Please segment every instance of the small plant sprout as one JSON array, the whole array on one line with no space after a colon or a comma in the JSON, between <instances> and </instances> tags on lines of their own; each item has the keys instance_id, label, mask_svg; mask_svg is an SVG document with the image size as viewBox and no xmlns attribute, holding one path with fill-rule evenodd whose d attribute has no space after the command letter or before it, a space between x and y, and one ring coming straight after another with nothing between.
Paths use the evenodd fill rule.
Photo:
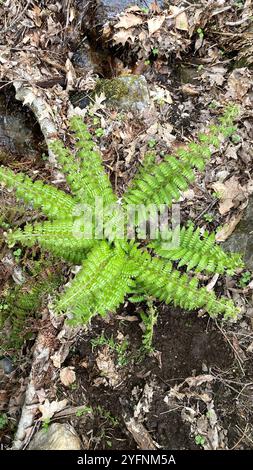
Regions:
<instances>
[{"instance_id":1,"label":"small plant sprout","mask_svg":"<svg viewBox=\"0 0 253 470\"><path fill-rule=\"evenodd\" d=\"M45 418L47 419L42 420L42 429L46 432L47 432L51 421L50 422L50 418Z\"/></svg>"},{"instance_id":2,"label":"small plant sprout","mask_svg":"<svg viewBox=\"0 0 253 470\"><path fill-rule=\"evenodd\" d=\"M84 406L84 407L76 411L76 417L81 417L85 415L93 412L93 411L92 407L88 406Z\"/></svg>"},{"instance_id":3,"label":"small plant sprout","mask_svg":"<svg viewBox=\"0 0 253 470\"><path fill-rule=\"evenodd\" d=\"M236 144L240 143L241 142L241 138L239 134L233 134L231 137L233 143Z\"/></svg>"},{"instance_id":4,"label":"small plant sprout","mask_svg":"<svg viewBox=\"0 0 253 470\"><path fill-rule=\"evenodd\" d=\"M203 446L205 443L205 437L201 435L196 435L195 438L195 443L200 446Z\"/></svg>"},{"instance_id":5,"label":"small plant sprout","mask_svg":"<svg viewBox=\"0 0 253 470\"><path fill-rule=\"evenodd\" d=\"M142 349L145 354L149 354L153 352L153 349L152 342L153 344L154 326L156 325L158 316L158 312L152 301L151 299L147 300L147 314L142 311L140 313L141 318L143 322L145 330L143 334L142 341Z\"/></svg>"},{"instance_id":6,"label":"small plant sprout","mask_svg":"<svg viewBox=\"0 0 253 470\"><path fill-rule=\"evenodd\" d=\"M252 278L252 273L249 271L244 272L241 276L241 278L239 282L240 287L244 288L245 287L248 285Z\"/></svg>"},{"instance_id":7,"label":"small plant sprout","mask_svg":"<svg viewBox=\"0 0 253 470\"><path fill-rule=\"evenodd\" d=\"M213 215L209 213L206 214L205 213L203 217L205 221L211 223L214 219Z\"/></svg>"},{"instance_id":8,"label":"small plant sprout","mask_svg":"<svg viewBox=\"0 0 253 470\"><path fill-rule=\"evenodd\" d=\"M0 413L0 430L4 430L7 427L9 419L8 421L8 417L6 413L2 413L1 415Z\"/></svg>"},{"instance_id":9,"label":"small plant sprout","mask_svg":"<svg viewBox=\"0 0 253 470\"><path fill-rule=\"evenodd\" d=\"M15 258L16 262L19 262L22 252L20 248L16 249L14 252L13 250L13 254Z\"/></svg>"},{"instance_id":10,"label":"small plant sprout","mask_svg":"<svg viewBox=\"0 0 253 470\"><path fill-rule=\"evenodd\" d=\"M152 149L156 146L157 142L156 139L153 138L149 140L148 142L148 146L151 150Z\"/></svg>"},{"instance_id":11,"label":"small plant sprout","mask_svg":"<svg viewBox=\"0 0 253 470\"><path fill-rule=\"evenodd\" d=\"M113 338L114 337L108 338L105 337L104 333L103 333L98 337L96 338L91 340L92 350L96 347L101 346L107 345L111 350L112 351L116 353L117 357L117 365L120 367L124 367L128 362L128 355L127 351L129 346L127 339L124 339L124 340L120 342L116 342Z\"/></svg>"},{"instance_id":12,"label":"small plant sprout","mask_svg":"<svg viewBox=\"0 0 253 470\"><path fill-rule=\"evenodd\" d=\"M98 137L102 137L104 135L104 131L101 127L97 129L96 128L95 135Z\"/></svg>"},{"instance_id":13,"label":"small plant sprout","mask_svg":"<svg viewBox=\"0 0 253 470\"><path fill-rule=\"evenodd\" d=\"M202 29L200 28L198 28L197 31L198 34L200 39L203 40L204 36L204 33Z\"/></svg>"}]
</instances>

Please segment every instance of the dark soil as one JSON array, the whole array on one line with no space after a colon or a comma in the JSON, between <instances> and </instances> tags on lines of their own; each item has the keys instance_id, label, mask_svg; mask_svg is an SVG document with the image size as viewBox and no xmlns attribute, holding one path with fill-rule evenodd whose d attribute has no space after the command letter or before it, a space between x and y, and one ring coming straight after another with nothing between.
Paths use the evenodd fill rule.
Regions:
<instances>
[{"instance_id":1,"label":"dark soil","mask_svg":"<svg viewBox=\"0 0 253 470\"><path fill-rule=\"evenodd\" d=\"M234 359L231 350L223 336L217 329L214 323L209 321L205 318L199 318L193 313L187 313L175 308L160 305L158 323L155 329L154 340L155 354L144 357L140 355L142 336L142 331L137 321L127 321L127 313L123 312L122 316L126 316L126 320L118 320L112 316L109 323L97 318L92 322L90 330L85 336L80 337L76 347L65 364L74 366L77 374L76 391L71 392L72 406L79 406L82 402L80 395L84 390L84 396L87 400L87 405L93 408L100 406L108 413L119 421L119 425L112 426L104 416L100 416L95 412L92 418L85 417L83 425L82 418L74 418L74 424L80 435L92 433L91 448L107 448L111 446L115 449L136 449L136 444L128 432L122 418L127 411L134 415L134 410L143 393L145 385L153 383L154 395L151 408L143 420L148 431L157 442L165 448L174 449L193 449L197 448L190 434L189 424L182 422L180 408L168 413L168 407L164 401L165 394L173 385L183 382L185 378L201 374L205 370L214 368L226 370L232 367ZM99 385L97 381L103 375L97 366L96 360L98 352L103 346L92 348L92 340L99 337L103 334L108 339L113 337L117 343L119 332L128 340L127 363L123 368L116 367L122 379L116 386L112 387L108 383ZM115 353L111 352L115 359Z\"/></svg>"}]
</instances>

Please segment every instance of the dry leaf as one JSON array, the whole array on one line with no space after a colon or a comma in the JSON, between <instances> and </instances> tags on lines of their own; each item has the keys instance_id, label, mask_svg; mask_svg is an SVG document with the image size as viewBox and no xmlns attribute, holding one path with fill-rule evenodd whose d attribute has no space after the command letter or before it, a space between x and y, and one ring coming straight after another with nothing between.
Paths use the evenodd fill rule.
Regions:
<instances>
[{"instance_id":1,"label":"dry leaf","mask_svg":"<svg viewBox=\"0 0 253 470\"><path fill-rule=\"evenodd\" d=\"M39 405L38 409L43 414L40 418L41 421L50 420L56 412L58 412L64 409L67 405L68 401L65 399L58 401L49 402L48 398L44 403L43 405Z\"/></svg>"},{"instance_id":2,"label":"dry leaf","mask_svg":"<svg viewBox=\"0 0 253 470\"><path fill-rule=\"evenodd\" d=\"M134 32L134 29L125 30L123 29L113 35L113 39L115 44L120 44L125 45L125 43L129 40L132 42L134 42L136 35Z\"/></svg>"},{"instance_id":3,"label":"dry leaf","mask_svg":"<svg viewBox=\"0 0 253 470\"><path fill-rule=\"evenodd\" d=\"M195 96L199 95L199 91L194 85L190 84L186 84L182 85L181 89L184 94L191 96Z\"/></svg>"},{"instance_id":4,"label":"dry leaf","mask_svg":"<svg viewBox=\"0 0 253 470\"><path fill-rule=\"evenodd\" d=\"M225 67L221 66L214 66L207 69L206 70L202 75L202 79L205 79L209 81L211 85L211 86L216 85L221 86L225 80L224 74L225 75L227 71L227 70Z\"/></svg>"},{"instance_id":5,"label":"dry leaf","mask_svg":"<svg viewBox=\"0 0 253 470\"><path fill-rule=\"evenodd\" d=\"M220 214L224 215L225 214L234 206L236 197L244 193L243 189L238 180L235 176L232 176L231 178L224 183L218 181L213 184L212 187L220 196L221 197L220 201L219 210Z\"/></svg>"},{"instance_id":6,"label":"dry leaf","mask_svg":"<svg viewBox=\"0 0 253 470\"><path fill-rule=\"evenodd\" d=\"M242 217L243 213L244 212L240 212L240 213L232 217L228 223L224 225L221 229L216 235L216 237L215 237L217 242L223 242L232 234L235 229L237 225L240 221Z\"/></svg>"},{"instance_id":7,"label":"dry leaf","mask_svg":"<svg viewBox=\"0 0 253 470\"><path fill-rule=\"evenodd\" d=\"M76 375L72 367L64 367L60 372L60 379L63 385L68 386L75 382L76 378Z\"/></svg>"},{"instance_id":8,"label":"dry leaf","mask_svg":"<svg viewBox=\"0 0 253 470\"><path fill-rule=\"evenodd\" d=\"M156 102L161 103L166 102L164 103L172 104L173 102L172 98L170 94L169 90L168 90L157 85L155 85L153 90L151 90L150 95L152 96L153 100L158 101Z\"/></svg>"},{"instance_id":9,"label":"dry leaf","mask_svg":"<svg viewBox=\"0 0 253 470\"><path fill-rule=\"evenodd\" d=\"M143 23L143 18L140 16L138 16L133 13L128 12L119 18L119 21L114 27L118 29L119 28L129 29L130 28L139 25Z\"/></svg>"},{"instance_id":10,"label":"dry leaf","mask_svg":"<svg viewBox=\"0 0 253 470\"><path fill-rule=\"evenodd\" d=\"M148 25L149 35L150 36L160 29L165 19L165 15L160 15L162 16L159 16L152 18L147 21Z\"/></svg>"},{"instance_id":11,"label":"dry leaf","mask_svg":"<svg viewBox=\"0 0 253 470\"><path fill-rule=\"evenodd\" d=\"M182 9L176 6L170 6L170 11L172 12L172 16L176 15L175 18L175 27L180 30L187 31L188 31L189 28L187 16L184 10L180 14L180 12Z\"/></svg>"},{"instance_id":12,"label":"dry leaf","mask_svg":"<svg viewBox=\"0 0 253 470\"><path fill-rule=\"evenodd\" d=\"M201 375L194 377L190 377L184 380L187 382L190 387L197 387L203 384L204 383L211 382L214 380L214 376L213 376L209 374L203 374L205 375Z\"/></svg>"},{"instance_id":13,"label":"dry leaf","mask_svg":"<svg viewBox=\"0 0 253 470\"><path fill-rule=\"evenodd\" d=\"M33 91L29 90L28 90L25 96L23 101L23 105L31 105L35 99L35 95Z\"/></svg>"},{"instance_id":14,"label":"dry leaf","mask_svg":"<svg viewBox=\"0 0 253 470\"><path fill-rule=\"evenodd\" d=\"M67 59L65 65L66 71L67 89L68 90L73 90L76 78L76 75L75 70L70 60L71 59Z\"/></svg>"}]
</instances>

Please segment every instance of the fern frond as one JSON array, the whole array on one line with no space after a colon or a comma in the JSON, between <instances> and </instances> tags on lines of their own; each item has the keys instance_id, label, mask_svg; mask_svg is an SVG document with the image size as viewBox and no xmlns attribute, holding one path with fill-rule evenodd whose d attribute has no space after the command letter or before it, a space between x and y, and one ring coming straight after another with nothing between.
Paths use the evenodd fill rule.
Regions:
<instances>
[{"instance_id":1,"label":"fern frond","mask_svg":"<svg viewBox=\"0 0 253 470\"><path fill-rule=\"evenodd\" d=\"M99 197L103 198L105 206L117 201L116 196L113 191L108 175L107 175L103 166L101 155L98 151L94 150L95 144L92 140L92 137L83 121L80 117L76 116L71 119L70 125L76 136L77 157L80 162L80 170L83 183L82 191L80 193L80 201L85 202L88 195L90 199L87 202L93 201L94 203L95 197Z\"/></svg>"},{"instance_id":2,"label":"fern frond","mask_svg":"<svg viewBox=\"0 0 253 470\"><path fill-rule=\"evenodd\" d=\"M109 311L114 311L123 301L126 294L130 291L133 286L132 278L135 272L135 262L127 262L127 255L123 250L110 247L108 243L103 241L98 244L91 250L83 264L81 269L59 301L57 307L58 310L63 312L70 311L73 316L72 323L78 323L87 322L95 314L105 315Z\"/></svg>"},{"instance_id":3,"label":"fern frond","mask_svg":"<svg viewBox=\"0 0 253 470\"><path fill-rule=\"evenodd\" d=\"M173 156L166 156L163 162L149 167L148 173L144 174L144 171L136 175L124 197L123 196L123 201L128 204L166 204L170 206L173 200L178 200L180 197L180 191L186 190L195 177L190 164L184 164L178 159Z\"/></svg>"},{"instance_id":4,"label":"fern frond","mask_svg":"<svg viewBox=\"0 0 253 470\"><path fill-rule=\"evenodd\" d=\"M193 310L201 308L208 312L211 317L215 317L221 314L226 318L236 318L238 310L232 301L225 298L218 299L214 292L209 292L203 287L198 288L198 281L195 277L191 278L186 274L182 274L178 271L174 269L172 263L161 260L157 258L150 258L149 262L145 264L144 268L137 276L136 281L146 294L151 295L160 300L168 304L172 303L176 306L189 310Z\"/></svg>"},{"instance_id":5,"label":"fern frond","mask_svg":"<svg viewBox=\"0 0 253 470\"><path fill-rule=\"evenodd\" d=\"M178 236L178 246L173 247L170 242L162 241L154 241L149 246L161 257L174 261L179 261L178 267L186 265L187 267L187 271L193 269L197 272L205 271L209 272L222 274L226 272L230 275L233 275L236 269L244 266L239 254L228 254L224 252L220 246L215 243L215 233L209 234L206 230L202 235L200 229L200 228L195 229L192 223L188 228L183 227L177 232Z\"/></svg>"},{"instance_id":6,"label":"fern frond","mask_svg":"<svg viewBox=\"0 0 253 470\"><path fill-rule=\"evenodd\" d=\"M45 184L40 180L33 182L28 176L21 173L16 174L11 170L0 166L0 184L10 189L15 189L17 199L24 201L27 204L31 204L36 209L41 209L43 213L52 219L57 218L64 217L71 212L75 205L74 200L68 195L62 191L50 185Z\"/></svg>"},{"instance_id":7,"label":"fern frond","mask_svg":"<svg viewBox=\"0 0 253 470\"><path fill-rule=\"evenodd\" d=\"M211 126L206 134L199 134L199 143L195 142L190 143L187 147L177 149L175 156L169 155L165 156L164 161L158 164L149 165L145 172L145 160L144 165L141 171L137 173L123 199L126 204L166 204L169 206L180 198L181 191L185 191L195 179L194 169L203 171L211 155L210 145L220 146L220 135L226 138L232 135L236 128L233 125L233 121L238 113L238 109L234 106L228 108L224 114L220 119L220 125L216 126Z\"/></svg>"},{"instance_id":8,"label":"fern frond","mask_svg":"<svg viewBox=\"0 0 253 470\"><path fill-rule=\"evenodd\" d=\"M69 261L79 264L84 258L86 253L95 243L95 239L86 239L81 231L78 237L75 231L75 220L66 218L65 220L47 221L40 223L30 224L26 224L23 230L17 230L8 234L8 240L10 244L20 243L27 246L32 246L38 243L42 248L49 251L55 255ZM80 226L78 230L82 230Z\"/></svg>"}]
</instances>

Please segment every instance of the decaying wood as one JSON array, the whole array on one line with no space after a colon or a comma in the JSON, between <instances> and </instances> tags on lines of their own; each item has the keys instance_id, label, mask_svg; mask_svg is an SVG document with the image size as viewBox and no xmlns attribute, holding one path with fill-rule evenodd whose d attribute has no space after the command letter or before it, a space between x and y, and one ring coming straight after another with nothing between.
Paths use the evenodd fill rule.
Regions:
<instances>
[{"instance_id":1,"label":"decaying wood","mask_svg":"<svg viewBox=\"0 0 253 470\"><path fill-rule=\"evenodd\" d=\"M138 446L141 450L155 450L159 447L157 443L151 438L148 432L141 422L140 423L132 417L125 417L124 419L126 427L133 437Z\"/></svg>"},{"instance_id":2,"label":"decaying wood","mask_svg":"<svg viewBox=\"0 0 253 470\"><path fill-rule=\"evenodd\" d=\"M48 381L48 376L50 376L50 357L55 348L55 341L53 341L54 334L51 323L49 323L47 328L40 331L35 342L32 365L29 377L28 385L26 390L25 399L20 420L18 426L18 428L13 443L12 450L20 450L26 442L32 429L33 422L35 417L38 412L39 398L37 392L43 386L43 382Z\"/></svg>"},{"instance_id":3,"label":"decaying wood","mask_svg":"<svg viewBox=\"0 0 253 470\"><path fill-rule=\"evenodd\" d=\"M22 81L15 80L13 83L16 91L16 99L20 100L30 108L34 114L39 124L47 145L49 153L49 162L54 166L56 166L56 158L53 152L51 151L50 146L51 141L55 139L58 135L55 123L53 117L53 113L50 107L47 102L43 98L42 91L34 87L28 86Z\"/></svg>"}]
</instances>

